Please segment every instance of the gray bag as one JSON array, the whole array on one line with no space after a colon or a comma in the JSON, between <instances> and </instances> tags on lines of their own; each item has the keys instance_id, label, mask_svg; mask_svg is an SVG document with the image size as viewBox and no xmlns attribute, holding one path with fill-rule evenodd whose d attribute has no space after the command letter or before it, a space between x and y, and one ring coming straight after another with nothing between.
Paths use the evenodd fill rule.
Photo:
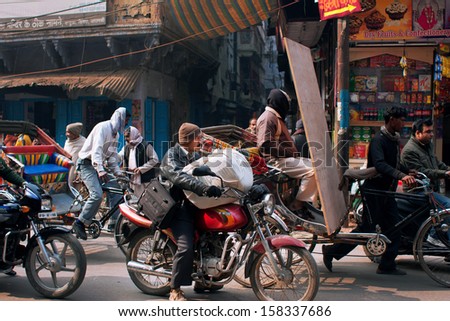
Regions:
<instances>
[{"instance_id":1,"label":"gray bag","mask_svg":"<svg viewBox=\"0 0 450 321\"><path fill-rule=\"evenodd\" d=\"M163 185L159 182L158 178L157 178L150 181L147 185L145 190L141 196L139 200L140 207L139 208L141 213L147 218L153 222L153 227L166 228L170 221L177 208L176 203L170 194Z\"/></svg>"}]
</instances>

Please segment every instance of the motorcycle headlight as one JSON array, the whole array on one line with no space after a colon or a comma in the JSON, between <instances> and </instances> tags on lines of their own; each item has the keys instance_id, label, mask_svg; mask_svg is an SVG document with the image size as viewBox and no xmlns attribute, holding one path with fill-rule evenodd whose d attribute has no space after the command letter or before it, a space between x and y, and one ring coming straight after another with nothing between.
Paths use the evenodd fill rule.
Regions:
<instances>
[{"instance_id":1,"label":"motorcycle headlight","mask_svg":"<svg viewBox=\"0 0 450 321\"><path fill-rule=\"evenodd\" d=\"M266 215L270 215L274 212L275 206L275 199L273 195L274 194L265 194L263 197L262 201L264 214Z\"/></svg>"}]
</instances>

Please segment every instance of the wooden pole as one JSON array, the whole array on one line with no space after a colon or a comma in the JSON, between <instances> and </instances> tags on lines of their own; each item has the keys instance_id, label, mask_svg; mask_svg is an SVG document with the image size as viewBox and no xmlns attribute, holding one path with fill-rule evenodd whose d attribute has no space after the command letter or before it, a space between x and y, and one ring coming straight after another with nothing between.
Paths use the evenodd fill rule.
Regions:
<instances>
[{"instance_id":1,"label":"wooden pole","mask_svg":"<svg viewBox=\"0 0 450 321\"><path fill-rule=\"evenodd\" d=\"M347 18L341 18L337 20L337 70L336 74L337 94L337 101L335 123L335 131L337 134L337 138L335 152L335 156L337 160L339 173L341 177L349 165L349 142L348 138L349 116L349 43L348 20Z\"/></svg>"}]
</instances>

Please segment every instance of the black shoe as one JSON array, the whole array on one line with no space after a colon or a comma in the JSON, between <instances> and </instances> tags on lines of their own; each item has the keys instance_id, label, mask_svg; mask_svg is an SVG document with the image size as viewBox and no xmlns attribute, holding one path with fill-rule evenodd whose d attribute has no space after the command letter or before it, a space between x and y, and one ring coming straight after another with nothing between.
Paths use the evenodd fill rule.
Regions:
<instances>
[{"instance_id":1,"label":"black shoe","mask_svg":"<svg viewBox=\"0 0 450 321\"><path fill-rule=\"evenodd\" d=\"M75 233L77 237L83 240L87 240L87 235L85 229L84 223L77 219L72 226L72 229L74 233Z\"/></svg>"},{"instance_id":2,"label":"black shoe","mask_svg":"<svg viewBox=\"0 0 450 321\"><path fill-rule=\"evenodd\" d=\"M18 273L12 269L9 271L5 272L6 275L10 276L14 276Z\"/></svg>"},{"instance_id":3,"label":"black shoe","mask_svg":"<svg viewBox=\"0 0 450 321\"><path fill-rule=\"evenodd\" d=\"M378 267L376 271L377 274L397 275L402 276L402 275L406 275L408 274L404 271L396 268L391 270L385 270L381 269Z\"/></svg>"},{"instance_id":4,"label":"black shoe","mask_svg":"<svg viewBox=\"0 0 450 321\"><path fill-rule=\"evenodd\" d=\"M323 262L325 266L329 271L330 272L332 272L332 264L333 256L329 254L328 253L331 246L329 246L323 245L322 248L323 258Z\"/></svg>"},{"instance_id":5,"label":"black shoe","mask_svg":"<svg viewBox=\"0 0 450 321\"><path fill-rule=\"evenodd\" d=\"M217 291L223 288L223 285L212 285L209 287L205 286L201 283L197 281L194 286L194 291L197 293L202 293L206 291L213 292Z\"/></svg>"}]
</instances>

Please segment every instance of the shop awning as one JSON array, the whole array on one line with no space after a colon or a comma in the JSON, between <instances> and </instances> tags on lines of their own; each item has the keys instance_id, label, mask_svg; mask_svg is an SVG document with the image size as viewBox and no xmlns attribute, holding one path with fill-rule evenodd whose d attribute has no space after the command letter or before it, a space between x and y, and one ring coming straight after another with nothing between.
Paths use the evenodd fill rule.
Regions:
<instances>
[{"instance_id":1,"label":"shop awning","mask_svg":"<svg viewBox=\"0 0 450 321\"><path fill-rule=\"evenodd\" d=\"M0 89L23 87L54 86L61 87L67 94L69 98L75 98L81 95L85 95L106 96L112 99L121 100L125 98L134 87L139 77L143 71L140 68L135 70L123 70L104 72L63 73L46 73L18 76L11 75L5 76L0 76Z\"/></svg>"},{"instance_id":2,"label":"shop awning","mask_svg":"<svg viewBox=\"0 0 450 321\"><path fill-rule=\"evenodd\" d=\"M217 0L213 1L207 0L169 0L169 11L172 15L172 17L185 35L206 39L224 35L245 29L269 18L269 15L279 8L278 0Z\"/></svg>"}]
</instances>

